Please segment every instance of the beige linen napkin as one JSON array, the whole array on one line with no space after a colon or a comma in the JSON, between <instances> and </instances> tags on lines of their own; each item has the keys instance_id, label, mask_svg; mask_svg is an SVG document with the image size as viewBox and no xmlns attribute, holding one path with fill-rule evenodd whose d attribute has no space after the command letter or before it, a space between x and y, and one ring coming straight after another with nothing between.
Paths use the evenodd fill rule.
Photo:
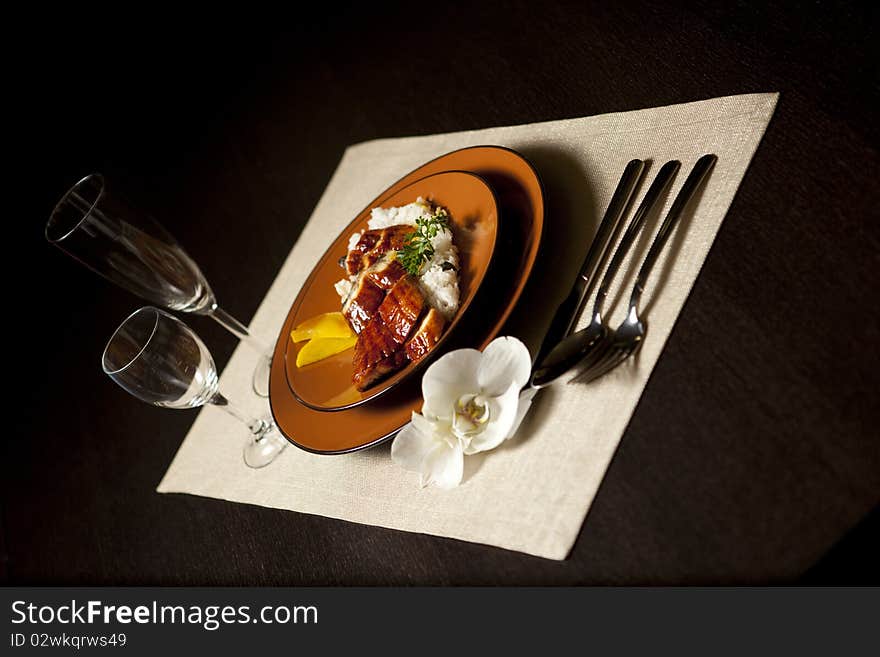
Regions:
<instances>
[{"instance_id":1,"label":"beige linen napkin","mask_svg":"<svg viewBox=\"0 0 880 657\"><path fill-rule=\"evenodd\" d=\"M548 193L546 240L535 275L507 328L533 347L549 322L551 309L567 292L626 163L633 158L652 159L651 177L666 160L679 159L683 165L664 207L668 208L694 162L704 153L716 153L719 160L704 189L672 237L649 282L642 305L650 327L639 357L591 385L558 385L540 394L518 434L495 451L466 458L464 484L452 491L418 488L417 476L393 466L387 445L346 456L317 456L289 446L276 462L259 471L246 468L240 456L246 432L219 409L202 409L157 490L162 493L179 492L339 518L350 521L483 543L559 560L568 555L617 446L775 108L778 93L734 96L665 107L527 125L367 142L348 148L315 210L251 323L255 334L275 337L299 288L324 250L356 213L399 177L436 156L469 145L498 144L520 151L534 161ZM250 380L256 357L250 348L239 346L221 376L221 390L256 414L268 412L268 403L250 393ZM648 241L644 235L633 262L624 263L627 293ZM614 321L620 318L627 295L613 289Z\"/></svg>"}]
</instances>

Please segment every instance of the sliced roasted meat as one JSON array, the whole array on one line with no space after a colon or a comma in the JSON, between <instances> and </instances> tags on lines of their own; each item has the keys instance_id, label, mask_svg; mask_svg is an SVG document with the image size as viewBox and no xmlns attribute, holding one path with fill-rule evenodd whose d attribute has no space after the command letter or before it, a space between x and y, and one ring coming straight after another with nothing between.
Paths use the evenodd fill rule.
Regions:
<instances>
[{"instance_id":1,"label":"sliced roasted meat","mask_svg":"<svg viewBox=\"0 0 880 657\"><path fill-rule=\"evenodd\" d=\"M382 258L363 272L375 284L384 290L390 289L402 278L407 275L407 271L392 253L386 253Z\"/></svg>"},{"instance_id":2,"label":"sliced roasted meat","mask_svg":"<svg viewBox=\"0 0 880 657\"><path fill-rule=\"evenodd\" d=\"M387 329L398 344L403 345L415 326L425 307L425 301L416 278L408 274L396 283L388 292L378 309L377 315L384 323Z\"/></svg>"},{"instance_id":3,"label":"sliced roasted meat","mask_svg":"<svg viewBox=\"0 0 880 657\"><path fill-rule=\"evenodd\" d=\"M381 359L369 367L359 371L356 369L353 379L356 388L362 392L406 366L409 361L405 351L402 347L390 355Z\"/></svg>"},{"instance_id":4,"label":"sliced roasted meat","mask_svg":"<svg viewBox=\"0 0 880 657\"><path fill-rule=\"evenodd\" d=\"M374 315L383 301L386 291L378 287L369 277L359 275L348 297L344 303L342 312L355 332L360 333L368 322Z\"/></svg>"},{"instance_id":5,"label":"sliced roasted meat","mask_svg":"<svg viewBox=\"0 0 880 657\"><path fill-rule=\"evenodd\" d=\"M404 344L412 332L425 308L425 302L416 278L408 274L398 280L388 292L376 311L360 332L355 346L353 383L360 390L364 390L406 365L409 359Z\"/></svg>"},{"instance_id":6,"label":"sliced roasted meat","mask_svg":"<svg viewBox=\"0 0 880 657\"><path fill-rule=\"evenodd\" d=\"M343 304L343 313L356 333L360 333L366 323L378 309L386 295L386 291L391 288L407 274L405 269L392 254L386 254L375 264L361 271L358 275L347 298Z\"/></svg>"},{"instance_id":7,"label":"sliced roasted meat","mask_svg":"<svg viewBox=\"0 0 880 657\"><path fill-rule=\"evenodd\" d=\"M411 234L415 231L415 227L407 224L395 225L382 229L378 229L381 233L380 237L373 250L379 250L383 253L392 250L398 250L405 244Z\"/></svg>"},{"instance_id":8,"label":"sliced roasted meat","mask_svg":"<svg viewBox=\"0 0 880 657\"><path fill-rule=\"evenodd\" d=\"M350 250L345 263L348 274L353 275L372 265L382 258L385 253L401 249L415 229L410 225L396 225L381 229L374 229L365 231L353 249Z\"/></svg>"},{"instance_id":9,"label":"sliced roasted meat","mask_svg":"<svg viewBox=\"0 0 880 657\"><path fill-rule=\"evenodd\" d=\"M396 225L381 229L366 230L358 239L355 245L341 262L350 276L339 289L351 288L343 304L343 313L358 335L354 354L352 379L357 389L363 391L404 367L410 362L420 360L438 343L448 323L443 314L430 306L424 296L418 278L407 273L395 254L407 243L415 228L409 225Z\"/></svg>"},{"instance_id":10,"label":"sliced roasted meat","mask_svg":"<svg viewBox=\"0 0 880 657\"><path fill-rule=\"evenodd\" d=\"M377 313L366 325L359 335L355 347L353 361L354 371L352 379L357 389L363 391L387 376L397 371L408 362L407 354L400 344L396 341L384 324L381 318Z\"/></svg>"},{"instance_id":11,"label":"sliced roasted meat","mask_svg":"<svg viewBox=\"0 0 880 657\"><path fill-rule=\"evenodd\" d=\"M422 358L439 340L446 326L446 319L438 310L431 308L424 316L416 329L406 344L404 348L410 361L415 362Z\"/></svg>"},{"instance_id":12,"label":"sliced roasted meat","mask_svg":"<svg viewBox=\"0 0 880 657\"><path fill-rule=\"evenodd\" d=\"M374 247L381 237L381 230L368 230L363 233L354 247L349 251L345 261L345 269L350 276L358 273L363 268L362 263L363 256Z\"/></svg>"}]
</instances>

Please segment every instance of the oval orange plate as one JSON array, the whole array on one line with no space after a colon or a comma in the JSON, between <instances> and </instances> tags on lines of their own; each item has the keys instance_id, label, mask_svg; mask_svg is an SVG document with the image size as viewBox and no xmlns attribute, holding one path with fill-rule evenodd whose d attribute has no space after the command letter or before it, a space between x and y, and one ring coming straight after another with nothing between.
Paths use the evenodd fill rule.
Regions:
<instances>
[{"instance_id":1,"label":"oval orange plate","mask_svg":"<svg viewBox=\"0 0 880 657\"><path fill-rule=\"evenodd\" d=\"M476 146L454 151L429 162L403 177L369 204L368 208L389 206L388 200L407 186L432 174L450 171L466 171L474 173L486 180L494 191L503 220L496 242L495 254L489 271L472 303L472 309L462 320L440 349L433 349L426 358L433 360L442 353L460 347L484 348L501 331L523 290L534 265L540 244L544 218L544 196L538 176L528 161L515 151L497 146ZM291 443L305 450L322 454L342 454L377 445L393 436L421 406L420 376L408 377L386 393L368 403L335 412L317 411L297 401L288 384L286 354L294 319L292 307L277 339L273 356L270 380L270 403L276 423Z\"/></svg>"},{"instance_id":2,"label":"oval orange plate","mask_svg":"<svg viewBox=\"0 0 880 657\"><path fill-rule=\"evenodd\" d=\"M445 341L466 314L490 266L498 232L498 209L493 192L479 176L468 172L448 171L428 176L403 188L383 200L383 207L397 207L413 203L420 197L445 208L449 214L454 243L459 251L459 272L460 302L459 309L432 350L442 349ZM285 358L287 379L291 390L300 402L318 411L338 411L354 407L376 398L418 371L430 359L424 358L403 368L393 375L362 392L352 382L354 349L350 349L302 368L296 365L297 354L305 343L288 340ZM293 328L319 314L341 310L341 301L333 286L347 275L337 262L348 253L349 238L352 234L367 230L371 211L375 205L365 208L342 232L314 268L293 305L288 320Z\"/></svg>"}]
</instances>

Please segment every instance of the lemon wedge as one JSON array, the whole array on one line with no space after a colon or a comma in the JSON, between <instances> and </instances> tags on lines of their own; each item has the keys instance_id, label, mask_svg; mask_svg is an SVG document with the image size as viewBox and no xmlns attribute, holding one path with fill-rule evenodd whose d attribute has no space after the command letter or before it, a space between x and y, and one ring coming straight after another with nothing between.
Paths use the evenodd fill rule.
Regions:
<instances>
[{"instance_id":1,"label":"lemon wedge","mask_svg":"<svg viewBox=\"0 0 880 657\"><path fill-rule=\"evenodd\" d=\"M297 367L301 367L324 359L349 349L354 346L357 340L357 336L353 334L349 337L331 337L313 338L306 343L299 351L297 355L296 362Z\"/></svg>"},{"instance_id":2,"label":"lemon wedge","mask_svg":"<svg viewBox=\"0 0 880 657\"><path fill-rule=\"evenodd\" d=\"M314 317L297 326L291 333L292 340L296 343L311 339L334 338L349 338L355 335L345 318L341 312L329 312Z\"/></svg>"}]
</instances>

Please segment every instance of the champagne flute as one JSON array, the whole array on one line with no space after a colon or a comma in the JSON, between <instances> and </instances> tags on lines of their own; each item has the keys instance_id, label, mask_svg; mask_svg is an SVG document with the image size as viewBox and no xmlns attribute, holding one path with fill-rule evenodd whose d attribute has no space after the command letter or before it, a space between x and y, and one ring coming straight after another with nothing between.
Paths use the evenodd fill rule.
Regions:
<instances>
[{"instance_id":1,"label":"champagne flute","mask_svg":"<svg viewBox=\"0 0 880 657\"><path fill-rule=\"evenodd\" d=\"M111 193L103 176L97 173L86 176L67 191L52 211L45 230L47 240L100 275L146 300L172 310L209 316L261 355L253 379L253 389L259 395L267 398L271 353L270 348L250 334L248 328L220 308L206 279L196 264L165 228L149 215L131 205L119 195Z\"/></svg>"},{"instance_id":2,"label":"champagne flute","mask_svg":"<svg viewBox=\"0 0 880 657\"><path fill-rule=\"evenodd\" d=\"M103 371L120 386L135 397L157 406L182 409L202 406L207 403L217 405L245 424L252 434L243 451L244 461L249 467L260 468L270 463L287 445L286 439L281 435L272 419L254 419L229 402L219 391L219 377L211 354L196 334L185 324L168 313L153 307L143 307L133 313L117 328L103 352L102 361Z\"/></svg>"}]
</instances>

